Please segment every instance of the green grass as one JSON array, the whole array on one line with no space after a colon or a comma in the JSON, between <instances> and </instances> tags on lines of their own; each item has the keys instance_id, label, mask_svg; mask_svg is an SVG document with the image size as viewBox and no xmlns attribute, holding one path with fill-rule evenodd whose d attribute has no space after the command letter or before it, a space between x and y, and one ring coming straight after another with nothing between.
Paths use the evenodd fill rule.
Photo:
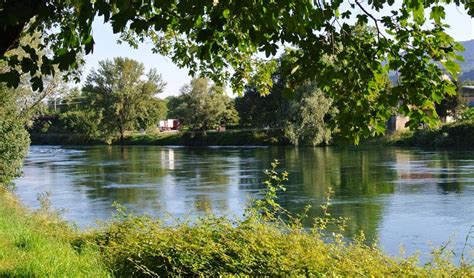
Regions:
<instances>
[{"instance_id":1,"label":"green grass","mask_svg":"<svg viewBox=\"0 0 474 278\"><path fill-rule=\"evenodd\" d=\"M137 133L127 134L123 142L114 141L113 144L131 145L174 145L197 146L234 146L257 145L284 145L287 143L278 138L282 137L275 131L257 130L229 130L224 132L216 132L212 131L208 132L163 132L147 134L139 134ZM106 144L104 141L96 140L90 140L85 136L78 134L30 134L32 144L41 145L47 144L74 145Z\"/></svg>"},{"instance_id":2,"label":"green grass","mask_svg":"<svg viewBox=\"0 0 474 278\"><path fill-rule=\"evenodd\" d=\"M197 146L231 146L254 145L280 145L285 143L278 139L279 135L272 131L258 130L229 130L222 132L209 131L207 132L163 132L155 134L134 134L127 136L123 144L130 145L174 145Z\"/></svg>"},{"instance_id":3,"label":"green grass","mask_svg":"<svg viewBox=\"0 0 474 278\"><path fill-rule=\"evenodd\" d=\"M84 247L80 252L71 245L77 234L63 222L53 215L43 212L31 212L22 207L14 196L6 190L0 189L0 277L109 277L108 272L102 264L96 248L89 246Z\"/></svg>"}]
</instances>

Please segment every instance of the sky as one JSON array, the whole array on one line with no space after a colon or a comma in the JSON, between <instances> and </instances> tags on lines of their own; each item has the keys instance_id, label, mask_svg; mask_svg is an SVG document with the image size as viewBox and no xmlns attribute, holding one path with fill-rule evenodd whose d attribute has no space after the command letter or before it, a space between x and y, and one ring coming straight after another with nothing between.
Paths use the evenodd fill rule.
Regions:
<instances>
[{"instance_id":1,"label":"sky","mask_svg":"<svg viewBox=\"0 0 474 278\"><path fill-rule=\"evenodd\" d=\"M85 80L85 76L93 69L97 69L99 60L111 59L118 56L131 58L143 63L146 69L156 68L167 84L164 91L160 97L166 97L172 95L178 95L182 86L189 82L191 78L188 74L187 69L180 69L168 58L151 52L151 43L141 43L137 49L131 47L127 44L117 44L118 35L114 35L111 27L109 23L105 24L99 17L93 24L93 32L95 43L94 52L85 57L85 67L83 73L82 80ZM449 5L446 9L446 18L445 22L450 25L449 34L458 41L464 41L474 39L474 20L467 14L463 8L459 8L453 5Z\"/></svg>"}]
</instances>

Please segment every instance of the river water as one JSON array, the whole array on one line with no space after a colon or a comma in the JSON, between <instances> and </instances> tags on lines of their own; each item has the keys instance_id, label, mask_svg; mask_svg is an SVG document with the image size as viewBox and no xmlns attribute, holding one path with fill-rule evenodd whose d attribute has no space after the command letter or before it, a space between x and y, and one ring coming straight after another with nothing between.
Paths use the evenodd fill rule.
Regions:
<instances>
[{"instance_id":1,"label":"river water","mask_svg":"<svg viewBox=\"0 0 474 278\"><path fill-rule=\"evenodd\" d=\"M115 201L138 213L144 213L160 217L167 215L183 219L192 217L210 210L233 217L239 217L248 205L249 199L258 197L265 177L263 170L269 168L274 158L280 160L282 168L290 173L286 192L280 194L279 202L290 211L296 213L301 212L307 204L311 204L310 217L322 216L320 207L330 187L334 191L330 213L335 217L349 217L349 221L344 235L349 238L363 231L369 243L377 242L388 254L397 255L402 245L408 256L419 250L423 259L433 247L438 246L449 240L449 247L459 256L465 244L465 239L474 223L474 151L428 151L379 147L362 148L220 147L196 148L148 146L104 146L82 147L32 146L24 167L24 175L16 181L16 193L27 206L35 208L39 206L38 195L48 192L54 209L63 210L63 217L81 227L92 226L99 220L109 220L114 211L111 203ZM465 253L472 252L472 247L467 246Z\"/></svg>"}]
</instances>

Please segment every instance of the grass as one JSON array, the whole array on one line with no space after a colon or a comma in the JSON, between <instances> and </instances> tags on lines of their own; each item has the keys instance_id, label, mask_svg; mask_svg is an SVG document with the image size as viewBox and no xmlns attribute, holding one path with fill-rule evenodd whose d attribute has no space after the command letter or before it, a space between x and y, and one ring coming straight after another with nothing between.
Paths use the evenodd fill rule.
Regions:
<instances>
[{"instance_id":1,"label":"grass","mask_svg":"<svg viewBox=\"0 0 474 278\"><path fill-rule=\"evenodd\" d=\"M0 277L110 277L99 256L96 248L91 246L83 248L79 253L71 244L77 235L75 231L55 216L43 211L33 212L26 210L11 193L0 188Z\"/></svg>"},{"instance_id":2,"label":"grass","mask_svg":"<svg viewBox=\"0 0 474 278\"><path fill-rule=\"evenodd\" d=\"M229 146L252 145L275 145L283 143L277 139L275 132L262 130L229 130L224 132L217 132L213 131L203 132L178 132L180 133L166 132L160 133L153 135L132 135L127 138L124 143L134 145L132 144L172 145L201 146Z\"/></svg>"},{"instance_id":3,"label":"grass","mask_svg":"<svg viewBox=\"0 0 474 278\"><path fill-rule=\"evenodd\" d=\"M287 144L280 140L276 131L258 130L229 130L224 132L217 132L213 131L205 132L162 132L146 134L140 134L136 133L126 134L125 140L122 143L117 141L112 144L133 145L174 145L197 146L231 146L254 145L276 145ZM90 140L86 136L78 134L49 134L30 134L32 144L41 145L59 144L60 145L78 145L105 144L105 142L98 140Z\"/></svg>"}]
</instances>

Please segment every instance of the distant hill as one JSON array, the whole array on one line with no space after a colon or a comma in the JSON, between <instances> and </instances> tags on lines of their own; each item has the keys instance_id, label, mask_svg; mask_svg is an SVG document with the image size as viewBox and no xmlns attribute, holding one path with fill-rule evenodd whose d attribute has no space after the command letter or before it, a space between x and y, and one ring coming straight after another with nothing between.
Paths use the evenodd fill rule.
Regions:
<instances>
[{"instance_id":1,"label":"distant hill","mask_svg":"<svg viewBox=\"0 0 474 278\"><path fill-rule=\"evenodd\" d=\"M461 76L461 80L474 80L474 39L469 41L459 42L464 46L465 50L462 54L465 60L464 62L460 62L460 64L462 71Z\"/></svg>"}]
</instances>

